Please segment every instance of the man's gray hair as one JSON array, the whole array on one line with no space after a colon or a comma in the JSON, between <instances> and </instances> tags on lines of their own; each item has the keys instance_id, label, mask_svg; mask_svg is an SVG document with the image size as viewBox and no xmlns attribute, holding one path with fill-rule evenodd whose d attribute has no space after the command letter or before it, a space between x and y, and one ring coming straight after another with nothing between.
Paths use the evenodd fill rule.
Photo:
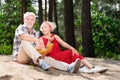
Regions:
<instances>
[{"instance_id":1,"label":"man's gray hair","mask_svg":"<svg viewBox=\"0 0 120 80\"><path fill-rule=\"evenodd\" d=\"M36 18L36 17L35 13L31 12L28 12L24 13L24 20L27 16L32 15Z\"/></svg>"}]
</instances>

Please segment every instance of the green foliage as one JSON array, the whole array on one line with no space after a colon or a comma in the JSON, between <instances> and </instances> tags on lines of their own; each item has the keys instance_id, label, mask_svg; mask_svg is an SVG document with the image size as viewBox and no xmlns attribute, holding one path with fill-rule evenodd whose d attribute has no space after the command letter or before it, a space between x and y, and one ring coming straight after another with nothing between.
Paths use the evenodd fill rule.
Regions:
<instances>
[{"instance_id":1,"label":"green foliage","mask_svg":"<svg viewBox=\"0 0 120 80\"><path fill-rule=\"evenodd\" d=\"M96 12L93 12L92 15L92 22L93 38L94 42L95 52L98 57L106 57L111 58L118 59L118 55L120 55L120 35L119 37L120 31L120 24L119 20L111 18L112 17L107 16L104 14Z\"/></svg>"},{"instance_id":2,"label":"green foliage","mask_svg":"<svg viewBox=\"0 0 120 80\"><path fill-rule=\"evenodd\" d=\"M12 45L7 45L5 41L4 43L0 45L0 54L8 54L8 55L12 53Z\"/></svg>"},{"instance_id":3,"label":"green foliage","mask_svg":"<svg viewBox=\"0 0 120 80\"><path fill-rule=\"evenodd\" d=\"M20 23L22 23L21 12L20 14L21 10L21 1L16 0L12 1L14 0L5 0L6 3L1 6L0 9L0 54L11 54L12 52L13 42L14 34L15 30ZM27 1L29 2L27 10L30 11L35 11L33 7L31 5L31 1L29 0Z\"/></svg>"},{"instance_id":4,"label":"green foliage","mask_svg":"<svg viewBox=\"0 0 120 80\"><path fill-rule=\"evenodd\" d=\"M16 7L13 5L7 4L3 4L3 5L0 9L0 22L1 20L0 27L0 35L1 33L0 38L0 54L11 54L12 50L12 46L13 42L14 31L16 27L16 25L20 22L19 17L20 16L16 16L14 15L18 15L19 12L15 11ZM16 2L16 6L17 5L20 3ZM12 7L14 8L11 8Z\"/></svg>"},{"instance_id":5,"label":"green foliage","mask_svg":"<svg viewBox=\"0 0 120 80\"><path fill-rule=\"evenodd\" d=\"M109 16L113 18L120 19L120 0L92 0L92 8L93 6L93 5L97 7L94 7L94 11L95 10L99 12L103 12L102 13L107 14L107 16Z\"/></svg>"},{"instance_id":6,"label":"green foliage","mask_svg":"<svg viewBox=\"0 0 120 80\"><path fill-rule=\"evenodd\" d=\"M111 17L112 13L109 13L109 15L103 12L97 12L99 11L95 8L98 7L96 4L92 4L91 14L92 19L91 21L93 22L91 23L92 25L93 38L94 42L95 53L97 57L105 58L109 58L120 59L120 35L119 37L120 31L120 23L118 18L112 16ZM76 38L77 48L79 51L80 53L82 50L82 45L81 41L82 43L81 29L80 24L81 26L81 15L78 16L74 18L76 18L75 23L76 29L75 27ZM109 12L110 8L105 9L107 10L103 9L107 12ZM117 15L113 10L114 15L116 15L117 17Z\"/></svg>"}]
</instances>

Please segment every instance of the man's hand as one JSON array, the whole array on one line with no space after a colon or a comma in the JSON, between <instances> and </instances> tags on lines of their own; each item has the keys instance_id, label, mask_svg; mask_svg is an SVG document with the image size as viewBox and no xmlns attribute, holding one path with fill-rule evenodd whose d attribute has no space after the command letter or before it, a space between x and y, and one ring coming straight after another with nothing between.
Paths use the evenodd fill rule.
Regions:
<instances>
[{"instance_id":1,"label":"man's hand","mask_svg":"<svg viewBox=\"0 0 120 80\"><path fill-rule=\"evenodd\" d=\"M39 40L39 39L36 38L35 40L36 46L35 48L38 50L43 48L43 46Z\"/></svg>"}]
</instances>

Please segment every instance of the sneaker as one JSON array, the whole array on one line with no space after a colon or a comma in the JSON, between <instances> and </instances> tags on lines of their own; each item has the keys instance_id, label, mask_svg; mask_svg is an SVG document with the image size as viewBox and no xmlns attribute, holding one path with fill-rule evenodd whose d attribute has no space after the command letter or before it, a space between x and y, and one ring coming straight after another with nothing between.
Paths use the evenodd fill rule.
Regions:
<instances>
[{"instance_id":1,"label":"sneaker","mask_svg":"<svg viewBox=\"0 0 120 80\"><path fill-rule=\"evenodd\" d=\"M78 71L84 73L89 73L87 74L92 73L94 72L92 71L88 68L85 66L81 67L80 67Z\"/></svg>"},{"instance_id":2,"label":"sneaker","mask_svg":"<svg viewBox=\"0 0 120 80\"><path fill-rule=\"evenodd\" d=\"M90 69L88 67L84 66L85 67L79 68L79 72L88 73L100 73L108 71L107 70L107 68L104 68L96 66L94 68Z\"/></svg>"},{"instance_id":3,"label":"sneaker","mask_svg":"<svg viewBox=\"0 0 120 80\"><path fill-rule=\"evenodd\" d=\"M40 67L44 70L48 70L51 66L44 61L45 60L40 60L39 65L40 63Z\"/></svg>"},{"instance_id":4,"label":"sneaker","mask_svg":"<svg viewBox=\"0 0 120 80\"><path fill-rule=\"evenodd\" d=\"M78 59L76 59L76 61L70 64L67 70L69 73L74 73L79 69L80 65L80 60Z\"/></svg>"},{"instance_id":5,"label":"sneaker","mask_svg":"<svg viewBox=\"0 0 120 80\"><path fill-rule=\"evenodd\" d=\"M93 73L102 73L107 71L107 68L103 67L95 66L94 68L90 69Z\"/></svg>"}]
</instances>

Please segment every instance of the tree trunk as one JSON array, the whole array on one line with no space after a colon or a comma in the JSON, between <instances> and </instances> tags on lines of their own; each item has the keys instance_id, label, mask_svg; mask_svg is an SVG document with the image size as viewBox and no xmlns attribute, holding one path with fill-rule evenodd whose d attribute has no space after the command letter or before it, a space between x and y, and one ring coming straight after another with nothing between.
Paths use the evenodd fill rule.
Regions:
<instances>
[{"instance_id":1,"label":"tree trunk","mask_svg":"<svg viewBox=\"0 0 120 80\"><path fill-rule=\"evenodd\" d=\"M95 57L93 44L92 35L91 23L91 19L90 8L90 0L82 0L82 39L83 51L83 55L89 57Z\"/></svg>"},{"instance_id":2,"label":"tree trunk","mask_svg":"<svg viewBox=\"0 0 120 80\"><path fill-rule=\"evenodd\" d=\"M26 3L26 0L22 0L22 4L21 13L21 17L22 19L21 19L23 23L23 15L26 11L27 9Z\"/></svg>"},{"instance_id":3,"label":"tree trunk","mask_svg":"<svg viewBox=\"0 0 120 80\"><path fill-rule=\"evenodd\" d=\"M42 10L43 12L42 5L42 0L38 0L38 7L39 11L38 9L38 16L39 24L40 26L43 21L43 14Z\"/></svg>"},{"instance_id":4,"label":"tree trunk","mask_svg":"<svg viewBox=\"0 0 120 80\"><path fill-rule=\"evenodd\" d=\"M73 0L64 0L64 7L65 5L64 13L65 17L64 17L65 31L66 42L72 46L75 47L75 40L74 27L74 22L73 18L74 20L73 15Z\"/></svg>"},{"instance_id":5,"label":"tree trunk","mask_svg":"<svg viewBox=\"0 0 120 80\"><path fill-rule=\"evenodd\" d=\"M49 0L49 8L48 15L48 19L49 21L53 21L52 17L53 11L53 0Z\"/></svg>"},{"instance_id":6,"label":"tree trunk","mask_svg":"<svg viewBox=\"0 0 120 80\"><path fill-rule=\"evenodd\" d=\"M59 35L58 23L57 12L56 6L57 8L56 4L56 0L53 0L53 10L54 20L56 24L57 27L55 31L56 34Z\"/></svg>"},{"instance_id":7,"label":"tree trunk","mask_svg":"<svg viewBox=\"0 0 120 80\"><path fill-rule=\"evenodd\" d=\"M1 0L0 1L0 8L1 6Z\"/></svg>"},{"instance_id":8,"label":"tree trunk","mask_svg":"<svg viewBox=\"0 0 120 80\"><path fill-rule=\"evenodd\" d=\"M47 19L47 0L45 0L45 22Z\"/></svg>"}]
</instances>

